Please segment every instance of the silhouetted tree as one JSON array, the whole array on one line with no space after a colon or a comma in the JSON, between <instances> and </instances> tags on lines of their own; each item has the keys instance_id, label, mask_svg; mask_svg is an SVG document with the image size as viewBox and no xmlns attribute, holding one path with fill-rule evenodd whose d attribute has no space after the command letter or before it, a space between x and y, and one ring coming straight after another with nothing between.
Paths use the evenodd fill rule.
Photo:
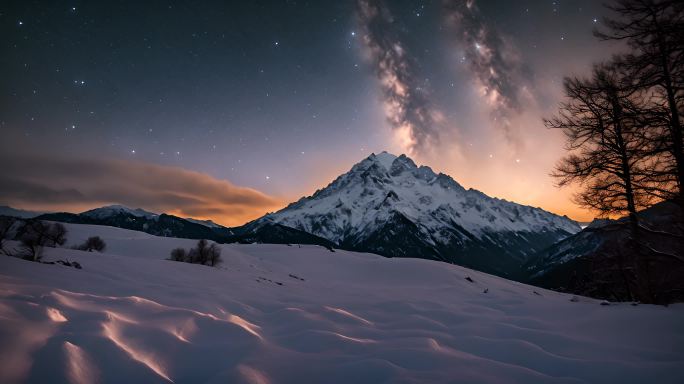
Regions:
<instances>
[{"instance_id":1,"label":"silhouetted tree","mask_svg":"<svg viewBox=\"0 0 684 384\"><path fill-rule=\"evenodd\" d=\"M648 198L642 191L641 186L645 156L643 149L646 138L639 133L641 127L637 117L641 114L635 101L639 97L634 89L624 86L624 78L622 73L611 65L599 65L594 68L592 79L565 78L564 85L567 101L562 103L558 116L544 121L547 127L561 129L566 137L566 149L571 153L563 158L552 175L557 178L561 187L575 182L583 187L575 196L578 204L599 212L604 216L612 214L627 213L636 226L636 213L638 208L648 205Z\"/></svg>"},{"instance_id":2,"label":"silhouetted tree","mask_svg":"<svg viewBox=\"0 0 684 384\"><path fill-rule=\"evenodd\" d=\"M66 243L66 237L67 231L64 225L60 223L44 223L45 234L44 235L46 239L44 245L48 247L52 247L61 246Z\"/></svg>"},{"instance_id":3,"label":"silhouetted tree","mask_svg":"<svg viewBox=\"0 0 684 384\"><path fill-rule=\"evenodd\" d=\"M5 249L5 241L8 237L11 230L16 220L12 217L2 216L4 217L0 217L0 254L10 255L8 250Z\"/></svg>"},{"instance_id":4,"label":"silhouetted tree","mask_svg":"<svg viewBox=\"0 0 684 384\"><path fill-rule=\"evenodd\" d=\"M208 265L213 266L215 266L221 262L221 251L220 247L217 244L213 243L207 249L208 253L207 258Z\"/></svg>"},{"instance_id":5,"label":"silhouetted tree","mask_svg":"<svg viewBox=\"0 0 684 384\"><path fill-rule=\"evenodd\" d=\"M200 239L195 247L190 250L188 255L191 263L206 264L208 259L209 249L209 245L207 239Z\"/></svg>"},{"instance_id":6,"label":"silhouetted tree","mask_svg":"<svg viewBox=\"0 0 684 384\"><path fill-rule=\"evenodd\" d=\"M684 144L682 130L682 112L684 108L684 2L676 0L620 0L605 6L614 12L615 17L604 19L607 30L594 32L599 39L625 41L631 49L630 53L622 57L618 63L631 72L632 86L641 88L651 93L649 112L652 117L650 124L652 139L648 144L656 152L660 152L660 156L654 157L652 166L648 175L651 185L645 190L658 197L675 199L682 205L684 180Z\"/></svg>"},{"instance_id":7,"label":"silhouetted tree","mask_svg":"<svg viewBox=\"0 0 684 384\"><path fill-rule=\"evenodd\" d=\"M38 220L27 220L22 229L20 239L23 258L34 261L39 261L42 257L43 247L54 247L63 245L66 241L66 237L67 231L63 224L59 223L48 223Z\"/></svg>"}]
</instances>

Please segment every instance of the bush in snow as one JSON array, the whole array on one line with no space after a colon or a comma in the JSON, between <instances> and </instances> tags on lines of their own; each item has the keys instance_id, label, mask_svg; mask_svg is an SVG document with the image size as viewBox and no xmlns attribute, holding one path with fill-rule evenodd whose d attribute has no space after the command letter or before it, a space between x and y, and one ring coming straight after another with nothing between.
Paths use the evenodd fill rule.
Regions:
<instances>
[{"instance_id":1,"label":"bush in snow","mask_svg":"<svg viewBox=\"0 0 684 384\"><path fill-rule=\"evenodd\" d=\"M178 248L172 249L171 253L170 260L182 262L185 262L187 257L186 250L183 248Z\"/></svg>"},{"instance_id":2,"label":"bush in snow","mask_svg":"<svg viewBox=\"0 0 684 384\"><path fill-rule=\"evenodd\" d=\"M105 250L106 244L102 238L98 236L91 236L82 244L76 247L76 249L81 250L92 252L92 251L96 251L101 252Z\"/></svg>"},{"instance_id":3,"label":"bush in snow","mask_svg":"<svg viewBox=\"0 0 684 384\"><path fill-rule=\"evenodd\" d=\"M192 248L186 253L185 249L181 248L176 248L171 251L170 260L213 266L217 265L222 261L221 256L221 250L216 243L210 243L205 239L200 239L197 244L196 247Z\"/></svg>"}]
</instances>

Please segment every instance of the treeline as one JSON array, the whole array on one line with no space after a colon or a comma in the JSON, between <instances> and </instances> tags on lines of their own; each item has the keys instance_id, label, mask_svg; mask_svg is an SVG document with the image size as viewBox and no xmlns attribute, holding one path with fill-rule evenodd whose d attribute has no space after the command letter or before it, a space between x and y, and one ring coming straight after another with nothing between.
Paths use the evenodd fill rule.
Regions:
<instances>
[{"instance_id":1,"label":"treeline","mask_svg":"<svg viewBox=\"0 0 684 384\"><path fill-rule=\"evenodd\" d=\"M598 212L600 216L627 215L630 232L630 246L638 256L638 260L619 260L626 281L634 282L630 295L643 301L654 301L653 293L648 290L648 257L669 257L673 263L682 260L675 255L661 254L642 239L649 228L641 222L636 212L664 200L676 202L680 210L684 205L682 190L684 183L684 146L682 130L682 115L684 111L684 2L668 0L620 0L607 6L612 15L603 20L603 27L594 31L595 36L602 41L622 42L626 47L626 51L594 66L590 76L585 77L571 76L564 79L565 101L561 104L557 115L544 121L548 127L562 130L566 137L566 149L570 152L559 163L552 175L556 177L560 186L575 184L581 188L574 198L579 205ZM676 234L670 234L673 241L681 241Z\"/></svg>"}]
</instances>

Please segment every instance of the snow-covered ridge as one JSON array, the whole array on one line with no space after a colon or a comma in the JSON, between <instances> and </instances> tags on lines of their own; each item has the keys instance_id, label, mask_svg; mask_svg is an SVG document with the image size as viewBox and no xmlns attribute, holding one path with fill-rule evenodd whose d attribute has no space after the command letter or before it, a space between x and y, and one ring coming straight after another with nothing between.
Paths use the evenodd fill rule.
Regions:
<instances>
[{"instance_id":1,"label":"snow-covered ridge","mask_svg":"<svg viewBox=\"0 0 684 384\"><path fill-rule=\"evenodd\" d=\"M267 215L266 219L306 231L341 244L348 236L359 236L362 232L371 233L374 227L383 224L392 214L400 213L418 226L427 235L439 242L441 232L446 228L454 228L454 223L481 240L490 233L519 232L535 233L561 231L571 235L581 230L578 224L566 217L553 214L542 209L518 204L490 197L474 189L465 189L448 175L437 173L427 166L418 166L405 155L397 156L384 152L377 155L373 154L353 166L351 170L311 196L303 198L280 211Z\"/></svg>"},{"instance_id":2,"label":"snow-covered ridge","mask_svg":"<svg viewBox=\"0 0 684 384\"><path fill-rule=\"evenodd\" d=\"M89 210L81 213L84 216L97 219L101 219L113 216L124 213L125 214L129 214L136 217L148 218L148 219L160 216L159 214L146 211L142 209L138 208L133 209L122 205L117 205L115 204Z\"/></svg>"},{"instance_id":3,"label":"snow-covered ridge","mask_svg":"<svg viewBox=\"0 0 684 384\"><path fill-rule=\"evenodd\" d=\"M191 218L185 218L185 220L186 220L193 223L202 225L206 226L210 228L225 228L225 227L212 221L213 220L203 220Z\"/></svg>"},{"instance_id":4,"label":"snow-covered ridge","mask_svg":"<svg viewBox=\"0 0 684 384\"><path fill-rule=\"evenodd\" d=\"M81 213L83 216L95 219L105 219L122 214L126 214L142 218L154 220L158 218L160 214L147 211L140 208L131 208L126 206L115 204L94 209ZM225 227L216 223L211 220L203 220L191 218L183 218L184 220L211 228L225 228Z\"/></svg>"}]
</instances>

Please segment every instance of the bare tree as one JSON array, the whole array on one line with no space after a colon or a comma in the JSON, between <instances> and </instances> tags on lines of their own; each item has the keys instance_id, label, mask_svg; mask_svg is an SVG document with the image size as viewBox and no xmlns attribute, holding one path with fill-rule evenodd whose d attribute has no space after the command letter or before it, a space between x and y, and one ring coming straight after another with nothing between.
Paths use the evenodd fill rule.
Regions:
<instances>
[{"instance_id":1,"label":"bare tree","mask_svg":"<svg viewBox=\"0 0 684 384\"><path fill-rule=\"evenodd\" d=\"M64 225L60 223L52 223L50 224L44 224L45 232L45 246L50 247L62 246L66 243L66 239L67 231Z\"/></svg>"},{"instance_id":2,"label":"bare tree","mask_svg":"<svg viewBox=\"0 0 684 384\"><path fill-rule=\"evenodd\" d=\"M191 263L206 264L208 260L209 252L209 242L205 239L200 239L197 244L196 247L191 249L188 255Z\"/></svg>"},{"instance_id":3,"label":"bare tree","mask_svg":"<svg viewBox=\"0 0 684 384\"><path fill-rule=\"evenodd\" d=\"M5 249L5 243L16 220L15 218L6 216L2 216L4 217L0 217L0 254L10 255L9 251Z\"/></svg>"},{"instance_id":4,"label":"bare tree","mask_svg":"<svg viewBox=\"0 0 684 384\"><path fill-rule=\"evenodd\" d=\"M211 267L215 266L221 262L221 251L220 247L217 244L213 243L209 246L208 251L207 259L208 265L213 266Z\"/></svg>"},{"instance_id":5,"label":"bare tree","mask_svg":"<svg viewBox=\"0 0 684 384\"><path fill-rule=\"evenodd\" d=\"M545 121L546 127L561 129L566 137L566 149L571 153L560 161L552 175L558 179L559 187L575 183L581 185L582 189L575 197L578 204L599 212L602 216L627 213L636 226L638 209L648 205L648 197L640 186L644 175L643 164L645 160L644 143L646 139L640 132L639 107L635 100L639 97L634 89L624 86L623 74L613 66L603 64L595 66L592 79L565 78L564 85L567 101L562 103L558 115Z\"/></svg>"},{"instance_id":6,"label":"bare tree","mask_svg":"<svg viewBox=\"0 0 684 384\"><path fill-rule=\"evenodd\" d=\"M19 238L21 243L22 257L32 261L40 261L44 247L55 247L59 245L63 245L66 241L67 229L60 223L48 223L38 220L27 220L23 227Z\"/></svg>"},{"instance_id":7,"label":"bare tree","mask_svg":"<svg viewBox=\"0 0 684 384\"><path fill-rule=\"evenodd\" d=\"M655 157L650 176L652 184L650 192L659 197L675 199L682 205L684 197L682 190L684 183L684 144L682 130L682 112L684 108L684 2L673 0L620 0L615 3L606 5L617 17L604 19L607 31L594 31L599 39L625 41L631 49L631 53L624 56L620 63L631 72L633 86L640 87L651 92L651 115L657 118L651 120L650 128L655 130L654 140L650 141L650 147L661 152L661 156Z\"/></svg>"}]
</instances>

